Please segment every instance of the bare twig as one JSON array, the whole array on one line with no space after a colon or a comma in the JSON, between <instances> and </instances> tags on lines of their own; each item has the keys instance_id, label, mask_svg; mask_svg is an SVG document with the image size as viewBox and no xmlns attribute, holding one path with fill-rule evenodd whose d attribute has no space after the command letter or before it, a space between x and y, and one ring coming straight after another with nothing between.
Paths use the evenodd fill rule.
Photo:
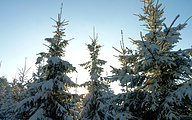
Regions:
<instances>
[{"instance_id":1,"label":"bare twig","mask_svg":"<svg viewBox=\"0 0 192 120\"><path fill-rule=\"evenodd\" d=\"M155 42L158 40L156 40L157 38L155 36L157 27L156 21L157 22L156 20L157 10L159 0L157 0L157 1L154 12L153 17L153 18L155 21L155 31L153 31L153 37L155 37Z\"/></svg>"},{"instance_id":2,"label":"bare twig","mask_svg":"<svg viewBox=\"0 0 192 120\"><path fill-rule=\"evenodd\" d=\"M26 59L25 57L25 63L23 68L21 69L18 68L19 72L19 78L20 82L24 83L25 80L27 76L27 74L31 68L31 67L27 69L26 66L27 57Z\"/></svg>"},{"instance_id":3,"label":"bare twig","mask_svg":"<svg viewBox=\"0 0 192 120\"><path fill-rule=\"evenodd\" d=\"M192 16L191 16L183 23L186 24L187 22Z\"/></svg>"},{"instance_id":4,"label":"bare twig","mask_svg":"<svg viewBox=\"0 0 192 120\"><path fill-rule=\"evenodd\" d=\"M171 28L175 22L180 16L179 13L175 18L172 23L168 29L167 34L166 32L165 38L169 33ZM163 47L165 43L165 42L164 40L161 46L161 50L163 50ZM164 25L165 27L165 24Z\"/></svg>"},{"instance_id":5,"label":"bare twig","mask_svg":"<svg viewBox=\"0 0 192 120\"><path fill-rule=\"evenodd\" d=\"M119 52L120 53L124 55L125 55L125 50L123 36L123 31L121 29L121 33L122 39L120 41L120 45L122 52L116 48L112 46L112 48Z\"/></svg>"},{"instance_id":6,"label":"bare twig","mask_svg":"<svg viewBox=\"0 0 192 120\"><path fill-rule=\"evenodd\" d=\"M121 51L116 48L112 46L112 48L119 52L119 53L123 54Z\"/></svg>"},{"instance_id":7,"label":"bare twig","mask_svg":"<svg viewBox=\"0 0 192 120\"><path fill-rule=\"evenodd\" d=\"M179 14L178 14L173 21L168 30L166 34L166 37L170 31L171 28L175 22L180 16Z\"/></svg>"},{"instance_id":8,"label":"bare twig","mask_svg":"<svg viewBox=\"0 0 192 120\"><path fill-rule=\"evenodd\" d=\"M123 54L125 54L124 42L123 37L123 31L121 30L122 41L121 39L120 44Z\"/></svg>"},{"instance_id":9,"label":"bare twig","mask_svg":"<svg viewBox=\"0 0 192 120\"><path fill-rule=\"evenodd\" d=\"M163 23L163 25L165 28L166 30L167 28L167 27L165 23Z\"/></svg>"},{"instance_id":10,"label":"bare twig","mask_svg":"<svg viewBox=\"0 0 192 120\"><path fill-rule=\"evenodd\" d=\"M93 38L95 41L95 27L93 25Z\"/></svg>"},{"instance_id":11,"label":"bare twig","mask_svg":"<svg viewBox=\"0 0 192 120\"><path fill-rule=\"evenodd\" d=\"M51 19L57 23L58 22L54 19L50 17L50 19Z\"/></svg>"},{"instance_id":12,"label":"bare twig","mask_svg":"<svg viewBox=\"0 0 192 120\"><path fill-rule=\"evenodd\" d=\"M92 41L93 42L97 40L98 38L98 34L96 34L96 39L95 36L95 27L93 25L93 38L92 38L89 36Z\"/></svg>"}]
</instances>

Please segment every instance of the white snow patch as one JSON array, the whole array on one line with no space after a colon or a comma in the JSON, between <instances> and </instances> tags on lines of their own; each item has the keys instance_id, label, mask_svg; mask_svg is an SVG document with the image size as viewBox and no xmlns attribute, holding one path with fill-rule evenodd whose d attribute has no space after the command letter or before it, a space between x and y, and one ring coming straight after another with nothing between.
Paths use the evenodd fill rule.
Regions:
<instances>
[{"instance_id":1,"label":"white snow patch","mask_svg":"<svg viewBox=\"0 0 192 120\"><path fill-rule=\"evenodd\" d=\"M43 109L38 109L32 117L31 116L29 120L35 120L40 119L44 119L43 113Z\"/></svg>"},{"instance_id":2,"label":"white snow patch","mask_svg":"<svg viewBox=\"0 0 192 120\"><path fill-rule=\"evenodd\" d=\"M53 81L51 78L50 80L46 81L42 86L42 91L48 90L52 90L53 88L53 84L54 86Z\"/></svg>"},{"instance_id":3,"label":"white snow patch","mask_svg":"<svg viewBox=\"0 0 192 120\"><path fill-rule=\"evenodd\" d=\"M48 57L50 58L47 60L48 63L53 62L51 63L56 64L57 63L61 60L56 56L52 57Z\"/></svg>"},{"instance_id":4,"label":"white snow patch","mask_svg":"<svg viewBox=\"0 0 192 120\"><path fill-rule=\"evenodd\" d=\"M91 77L92 80L98 80L98 76L97 73L94 72Z\"/></svg>"}]
</instances>

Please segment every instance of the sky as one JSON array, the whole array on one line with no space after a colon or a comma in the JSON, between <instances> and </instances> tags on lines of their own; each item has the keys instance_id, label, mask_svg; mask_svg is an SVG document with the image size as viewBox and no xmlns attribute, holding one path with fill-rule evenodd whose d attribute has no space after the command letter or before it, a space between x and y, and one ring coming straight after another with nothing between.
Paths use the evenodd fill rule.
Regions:
<instances>
[{"instance_id":1,"label":"sky","mask_svg":"<svg viewBox=\"0 0 192 120\"><path fill-rule=\"evenodd\" d=\"M88 72L77 65L89 61L89 53L85 43L91 43L89 36L92 36L93 26L95 26L95 30L98 35L98 42L100 45L104 45L101 49L99 59L107 60L107 64L104 67L103 77L107 74L110 75L111 68L109 66L119 67L120 65L117 58L112 55L119 55L112 47L113 46L120 49L120 44L121 36L120 31L123 30L124 36L125 46L134 49L137 47L133 46L128 38L139 39L139 31L143 32L144 27L141 26L143 22L138 21L138 17L132 14L143 14L142 8L144 4L138 0L0 0L0 46L0 59L1 65L0 72L0 76L4 76L10 81L12 81L14 77L18 78L18 68L23 68L25 62L25 58L27 58L27 68L31 67L30 71L28 74L29 78L32 72L36 72L35 62L38 56L37 54L41 52L46 52L47 48L43 44L45 38L53 37L54 34L52 33L55 29L51 26L56 24L50 17L57 19L57 16L60 11L61 2L63 4L62 19L68 20L69 24L66 28L66 35L65 39L69 39L74 38L69 44L66 49L66 56L62 59L69 61L73 66L77 68L78 73L74 73L69 75L74 82L78 77L78 83L81 84L89 79ZM186 19L192 15L192 0L159 0L165 6L164 15L166 18L165 23L169 26L175 17L179 14L181 15L174 25L178 25L180 23L184 23ZM180 49L190 48L192 44L191 36L192 32L192 18L188 23L187 27L181 33L182 41L177 45L176 50Z\"/></svg>"}]
</instances>

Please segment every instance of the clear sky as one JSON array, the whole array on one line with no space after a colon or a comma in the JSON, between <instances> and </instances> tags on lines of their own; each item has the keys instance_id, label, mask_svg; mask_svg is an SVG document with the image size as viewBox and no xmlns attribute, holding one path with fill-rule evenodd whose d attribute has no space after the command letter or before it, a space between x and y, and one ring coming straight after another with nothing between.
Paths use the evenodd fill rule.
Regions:
<instances>
[{"instance_id":1,"label":"clear sky","mask_svg":"<svg viewBox=\"0 0 192 120\"><path fill-rule=\"evenodd\" d=\"M0 45L0 60L2 63L0 70L0 76L6 76L10 82L18 71L17 68L22 68L26 57L27 57L27 66L32 68L29 74L29 77L32 71L35 71L35 64L37 56L36 54L40 52L47 51L47 48L42 44L47 42L43 40L48 37L53 37L54 28L51 26L55 24L50 18L51 17L57 20L57 15L60 11L60 6L62 2L64 5L62 17L64 19L69 20L69 24L66 28L66 39L74 38L66 49L66 55L64 59L70 62L77 68L78 74L77 73L72 74L72 80L75 81L77 74L78 76L78 83L82 83L89 79L87 72L80 68L78 64L83 63L89 60L89 54L87 49L85 43L92 43L88 36L92 36L92 30L94 25L99 38L99 44L104 45L101 49L100 59L108 61L105 67L105 71L111 72L110 65L119 67L118 59L112 56L119 54L112 47L120 48L119 42L121 39L120 30L123 30L125 45L130 48L135 48L128 38L139 39L139 32L143 31L144 27L140 26L143 23L138 21L138 18L132 14L144 13L141 9L143 7L143 3L138 0L0 0ZM166 7L164 11L165 12L164 17L166 17L165 23L169 26L177 14L181 15L175 24L182 23L190 16L192 15L192 0L159 0ZM183 48L189 48L192 44L192 18L188 23L188 27L181 32L183 40L179 43L176 49Z\"/></svg>"}]
</instances>

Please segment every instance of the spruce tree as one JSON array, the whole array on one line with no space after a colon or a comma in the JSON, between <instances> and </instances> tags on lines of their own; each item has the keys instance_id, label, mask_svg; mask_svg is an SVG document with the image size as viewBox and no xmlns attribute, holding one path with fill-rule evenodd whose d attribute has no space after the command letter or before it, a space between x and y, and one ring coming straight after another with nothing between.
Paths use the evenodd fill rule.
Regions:
<instances>
[{"instance_id":1,"label":"spruce tree","mask_svg":"<svg viewBox=\"0 0 192 120\"><path fill-rule=\"evenodd\" d=\"M27 74L30 69L26 69L26 59L25 62L24 68L20 69L18 69L19 71L18 76L19 74L19 79L16 78L16 76L13 80L13 82L9 83L5 77L1 77L0 80L0 94L1 92L0 99L1 108L0 113L3 118L1 119L10 119L12 120L16 119L14 114L14 110L16 106L14 105L16 104L24 99L25 99L26 95L23 93L25 92L27 87L29 84L30 78L28 81Z\"/></svg>"},{"instance_id":2,"label":"spruce tree","mask_svg":"<svg viewBox=\"0 0 192 120\"><path fill-rule=\"evenodd\" d=\"M6 119L7 115L7 110L13 103L11 102L14 102L11 97L10 95L10 91L11 87L8 82L7 79L7 77L6 79L3 75L3 77L0 77L0 119Z\"/></svg>"},{"instance_id":3,"label":"spruce tree","mask_svg":"<svg viewBox=\"0 0 192 120\"><path fill-rule=\"evenodd\" d=\"M121 50L118 49L114 47L111 48L115 49L118 53L119 52L120 55L116 56L115 54L115 57L117 57L121 64L121 66L120 68L116 68L112 66L110 66L112 69L112 76L108 76L107 79L109 79L113 82L115 81L119 81L122 88L123 89L121 89L123 93L119 93L119 94L113 96L111 100L112 104L113 102L113 106L115 113L115 119L139 119L139 118L132 116L132 114L127 107L132 100L129 98L131 95L132 94L128 94L131 92L132 88L129 81L130 77L132 77L134 74L132 69L132 65L130 66L128 58L129 54L132 54L133 52L132 50L125 46L123 35L123 31L121 29L121 35L122 39L120 42L120 44ZM137 92L139 91L135 91L133 92ZM142 98L137 98L140 99ZM137 77L139 77L138 75Z\"/></svg>"},{"instance_id":4,"label":"spruce tree","mask_svg":"<svg viewBox=\"0 0 192 120\"><path fill-rule=\"evenodd\" d=\"M22 99L23 97L21 92L20 94L20 88L18 86L16 80L14 83L16 84L10 83L9 83L5 77L0 77L0 117L2 120L5 119L10 119L15 120L14 112L13 112L15 108L15 104L17 104L21 97Z\"/></svg>"},{"instance_id":5,"label":"spruce tree","mask_svg":"<svg viewBox=\"0 0 192 120\"><path fill-rule=\"evenodd\" d=\"M19 102L25 98L27 96L23 93L25 93L26 89L30 86L32 78L28 78L28 76L27 75L30 70L30 68L27 69L26 65L27 59L26 57L25 59L25 63L23 68L21 69L18 68L18 78L16 77L14 78L12 83L10 83L13 90L12 89L13 99L18 102Z\"/></svg>"},{"instance_id":6,"label":"spruce tree","mask_svg":"<svg viewBox=\"0 0 192 120\"><path fill-rule=\"evenodd\" d=\"M179 16L178 14L169 27L164 22L165 18L162 18L164 12L164 8L161 8L161 5L158 0L155 3L155 0L142 0L144 4L144 15L140 14L136 15L139 17L139 21L143 21L146 23L142 26L146 26L148 32L144 36L141 31L140 34L141 40L135 40L131 39L133 44L137 46L137 50L133 51L126 48L126 55L119 55L121 61L122 59L126 60L127 65L126 65L128 69L123 70L123 67L119 69L115 69L113 70L115 74L112 78L120 80L121 84L126 84L129 88L127 89L133 90L124 95L125 101L121 101L122 104L119 106L125 111L131 114L138 119L154 120L167 119L191 119L192 115L192 109L191 111L192 103L192 77L191 79L192 71L192 57L191 55L192 49L183 49L175 50L174 48L181 38L180 36L180 32L187 24L188 19L182 24L176 25L178 26L173 26ZM119 73L123 71L123 74Z\"/></svg>"},{"instance_id":7,"label":"spruce tree","mask_svg":"<svg viewBox=\"0 0 192 120\"><path fill-rule=\"evenodd\" d=\"M133 71L128 64L127 55L132 53L132 50L127 48L127 46L125 49L125 46L123 36L123 32L121 29L121 33L122 41L121 39L120 44L121 50L118 49L114 47L111 47L120 53L120 55L118 56L114 56L117 57L121 64L121 67L117 69L117 68L112 67L114 66L109 66L113 69L112 70L111 72L115 75L113 75L107 79L111 79L112 76L112 82L119 80L120 84L122 88L122 92L129 92L128 78L126 77L130 77L126 74L129 73L129 75L134 73L133 72Z\"/></svg>"},{"instance_id":8,"label":"spruce tree","mask_svg":"<svg viewBox=\"0 0 192 120\"><path fill-rule=\"evenodd\" d=\"M48 47L48 52L43 52L39 53L40 57L37 58L37 60L36 64L40 64L45 60L48 62L44 65L41 65L37 74L34 74L34 82L29 89L27 89L26 93L29 97L17 104L15 111L17 119L28 119L32 120L36 119L36 120L40 119L47 120L72 120L72 119L77 117L78 114L74 111L73 110L74 105L72 99L76 99L78 95L73 95L67 92L69 87L71 86L75 86L75 83L71 81L71 80L67 75L67 73L75 71L75 67L74 67L67 61L62 60L61 57L63 57L65 52L64 50L67 45L69 44L69 40L65 40L63 37L65 36L64 33L65 28L62 28L68 24L68 21L63 20L61 22L62 6L61 7L61 11L59 15L58 13L58 19L57 21L51 18L52 20L56 22L56 25L52 26L56 28L56 31L52 32L55 33L55 34L53 38L48 38L44 39L50 44L48 45L43 44Z\"/></svg>"},{"instance_id":9,"label":"spruce tree","mask_svg":"<svg viewBox=\"0 0 192 120\"><path fill-rule=\"evenodd\" d=\"M110 104L108 101L110 95L111 95L108 91L108 86L105 81L101 76L101 72L103 72L103 68L101 67L107 62L104 60L98 59L100 49L102 46L97 44L98 40L98 36L95 37L95 32L93 28L93 38L90 37L91 41L92 41L91 44L86 44L90 53L90 58L91 60L85 63L79 65L81 66L85 68L85 69L89 71L90 79L90 81L86 82L85 83L80 86L82 86L86 87L89 92L85 97L83 100L83 110L81 113L81 119L100 120L108 119L111 118L112 120L112 116L110 113L108 109L108 107Z\"/></svg>"}]
</instances>

